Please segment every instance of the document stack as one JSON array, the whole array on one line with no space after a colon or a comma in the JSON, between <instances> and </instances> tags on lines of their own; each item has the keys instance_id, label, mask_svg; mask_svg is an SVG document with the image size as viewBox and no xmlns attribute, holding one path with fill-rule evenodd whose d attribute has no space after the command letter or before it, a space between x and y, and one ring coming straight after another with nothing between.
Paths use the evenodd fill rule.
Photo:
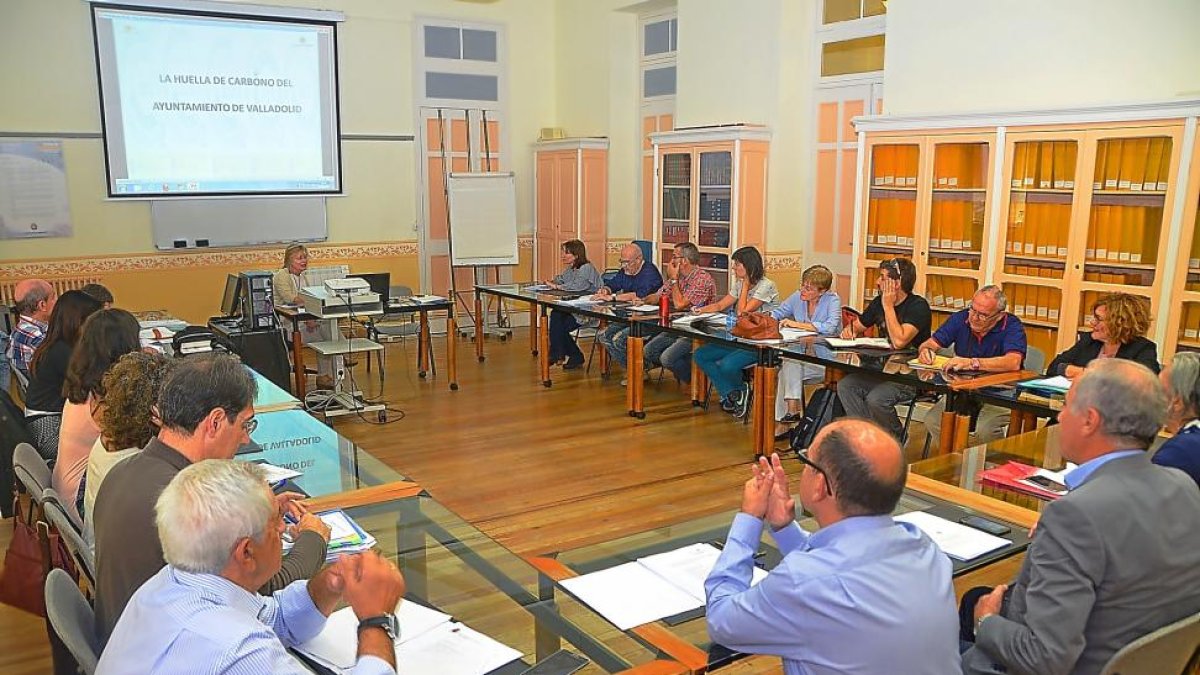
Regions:
<instances>
[{"instance_id":1,"label":"document stack","mask_svg":"<svg viewBox=\"0 0 1200 675\"><path fill-rule=\"evenodd\" d=\"M316 514L331 528L326 559L326 563L332 563L343 554L357 553L369 550L375 546L377 541L374 537L365 531L348 515L341 508ZM290 550L292 543L285 540L284 545L284 552Z\"/></svg>"}]
</instances>

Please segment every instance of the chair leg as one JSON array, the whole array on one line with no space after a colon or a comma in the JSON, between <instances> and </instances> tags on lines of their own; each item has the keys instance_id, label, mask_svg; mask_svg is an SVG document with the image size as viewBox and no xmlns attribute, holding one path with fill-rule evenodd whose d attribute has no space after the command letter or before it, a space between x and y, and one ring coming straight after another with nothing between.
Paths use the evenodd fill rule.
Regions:
<instances>
[{"instance_id":1,"label":"chair leg","mask_svg":"<svg viewBox=\"0 0 1200 675\"><path fill-rule=\"evenodd\" d=\"M585 374L590 374L590 368L592 364L593 358L595 354L597 344L597 340L595 336L593 336L587 360L587 364L585 370Z\"/></svg>"},{"instance_id":2,"label":"chair leg","mask_svg":"<svg viewBox=\"0 0 1200 675\"><path fill-rule=\"evenodd\" d=\"M900 443L902 448L906 446L909 438L909 428L917 400L917 395L915 394L908 404L908 409L902 430L902 434Z\"/></svg>"},{"instance_id":3,"label":"chair leg","mask_svg":"<svg viewBox=\"0 0 1200 675\"><path fill-rule=\"evenodd\" d=\"M922 459L928 459L929 456L931 436L926 432L922 453Z\"/></svg>"}]
</instances>

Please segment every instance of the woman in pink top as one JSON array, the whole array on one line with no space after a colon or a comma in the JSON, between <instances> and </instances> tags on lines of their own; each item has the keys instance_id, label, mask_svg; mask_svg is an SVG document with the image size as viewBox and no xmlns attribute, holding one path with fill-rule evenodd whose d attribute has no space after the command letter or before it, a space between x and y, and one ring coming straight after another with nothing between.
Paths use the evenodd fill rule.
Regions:
<instances>
[{"instance_id":1,"label":"woman in pink top","mask_svg":"<svg viewBox=\"0 0 1200 675\"><path fill-rule=\"evenodd\" d=\"M89 454L100 433L93 416L96 407L103 396L102 377L110 366L123 355L140 349L139 324L136 318L127 311L118 309L104 309L91 315L82 327L80 338L71 356L63 389L67 401L64 406L60 434L58 457L53 470L52 485L72 517L79 523L80 519L77 504L81 494L80 483L86 471Z\"/></svg>"}]
</instances>

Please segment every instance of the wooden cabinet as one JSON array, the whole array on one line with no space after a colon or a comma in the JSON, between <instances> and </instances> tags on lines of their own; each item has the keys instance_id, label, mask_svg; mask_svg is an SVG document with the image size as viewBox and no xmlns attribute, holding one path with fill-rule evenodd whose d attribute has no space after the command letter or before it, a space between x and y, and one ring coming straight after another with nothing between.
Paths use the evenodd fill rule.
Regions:
<instances>
[{"instance_id":1,"label":"wooden cabinet","mask_svg":"<svg viewBox=\"0 0 1200 675\"><path fill-rule=\"evenodd\" d=\"M660 266L671 258L673 245L689 241L697 245L701 253L701 266L713 275L719 295L727 292L730 279L730 254L739 247L753 245L765 254L766 178L770 134L764 127L736 126L686 129L649 134L654 150L653 238L655 263Z\"/></svg>"},{"instance_id":2,"label":"wooden cabinet","mask_svg":"<svg viewBox=\"0 0 1200 675\"><path fill-rule=\"evenodd\" d=\"M585 245L589 258L598 269L604 269L607 222L607 138L575 138L540 142L535 145L535 252L534 277L539 280L550 279L563 270L560 255L562 243L572 239L580 239Z\"/></svg>"},{"instance_id":3,"label":"wooden cabinet","mask_svg":"<svg viewBox=\"0 0 1200 675\"><path fill-rule=\"evenodd\" d=\"M896 256L911 257L918 269L917 289L935 309L935 326L948 313L968 306L974 290L985 283L1004 287L1009 309L1026 323L1030 343L1051 357L1070 346L1089 325L1092 303L1105 292L1125 292L1147 299L1153 320L1148 336L1160 344L1160 357L1172 355L1181 339L1183 347L1200 349L1200 246L1197 240L1198 161L1194 135L1200 100L1102 109L930 118L865 117L856 121L866 159L859 182L860 209L856 226L854 297L866 302L873 295L879 260Z\"/></svg>"}]
</instances>

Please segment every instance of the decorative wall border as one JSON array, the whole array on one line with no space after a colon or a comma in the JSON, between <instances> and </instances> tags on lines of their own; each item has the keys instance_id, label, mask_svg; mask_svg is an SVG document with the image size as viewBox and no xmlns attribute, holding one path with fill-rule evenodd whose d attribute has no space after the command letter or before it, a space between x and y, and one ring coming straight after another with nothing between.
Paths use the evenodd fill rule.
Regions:
<instances>
[{"instance_id":1,"label":"decorative wall border","mask_svg":"<svg viewBox=\"0 0 1200 675\"><path fill-rule=\"evenodd\" d=\"M0 262L0 279L49 278L117 273L219 267L261 266L269 270L280 266L285 246L280 246L116 255L84 258L66 258ZM414 241L337 244L306 243L314 264L352 259L391 257L416 257L419 253L419 243ZM518 249L533 250L533 235L520 235L518 239Z\"/></svg>"}]
</instances>

